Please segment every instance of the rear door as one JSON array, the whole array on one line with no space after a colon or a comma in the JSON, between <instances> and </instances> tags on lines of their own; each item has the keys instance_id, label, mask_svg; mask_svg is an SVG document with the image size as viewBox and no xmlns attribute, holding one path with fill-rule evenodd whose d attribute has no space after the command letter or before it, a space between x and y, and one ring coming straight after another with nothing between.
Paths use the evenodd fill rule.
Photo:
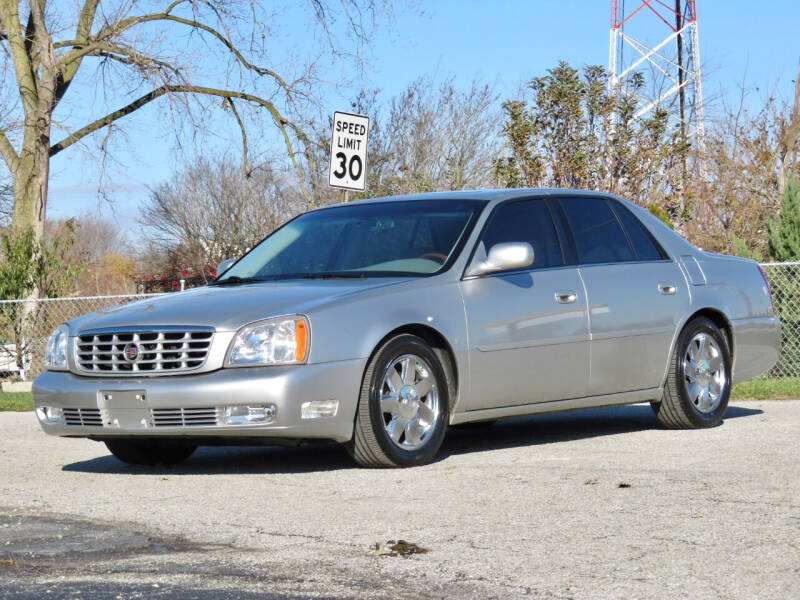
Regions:
<instances>
[{"instance_id":1,"label":"rear door","mask_svg":"<svg viewBox=\"0 0 800 600\"><path fill-rule=\"evenodd\" d=\"M586 393L589 366L587 305L584 290L576 266L567 264L558 229L553 221L549 203L543 199L525 199L498 204L485 226L474 252L473 261L483 260L493 245L505 242L529 242L534 250L534 264L523 270L500 272L463 280L460 284L467 317L470 352L470 388L468 410L504 407L578 397Z\"/></svg>"},{"instance_id":2,"label":"rear door","mask_svg":"<svg viewBox=\"0 0 800 600\"><path fill-rule=\"evenodd\" d=\"M588 395L598 395L659 387L662 382L671 342L681 314L688 309L689 297L685 280L678 266L665 252L633 213L616 200L599 197L563 197L559 202L571 232L581 275L588 295L591 356Z\"/></svg>"}]
</instances>

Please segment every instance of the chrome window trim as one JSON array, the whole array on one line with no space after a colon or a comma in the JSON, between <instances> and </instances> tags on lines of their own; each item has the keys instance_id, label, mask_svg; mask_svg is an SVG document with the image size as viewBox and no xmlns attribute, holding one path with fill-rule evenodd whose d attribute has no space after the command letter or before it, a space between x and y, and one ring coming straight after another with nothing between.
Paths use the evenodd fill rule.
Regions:
<instances>
[{"instance_id":1,"label":"chrome window trim","mask_svg":"<svg viewBox=\"0 0 800 600\"><path fill-rule=\"evenodd\" d=\"M644 261L637 261L611 262L599 263L573 264L550 267L541 267L529 269L499 271L476 275L466 276L462 277L462 281L472 280L481 278L530 273L555 270L585 268L597 267L613 265L649 264L670 263L676 263L678 262L670 258L665 259Z\"/></svg>"}]
</instances>

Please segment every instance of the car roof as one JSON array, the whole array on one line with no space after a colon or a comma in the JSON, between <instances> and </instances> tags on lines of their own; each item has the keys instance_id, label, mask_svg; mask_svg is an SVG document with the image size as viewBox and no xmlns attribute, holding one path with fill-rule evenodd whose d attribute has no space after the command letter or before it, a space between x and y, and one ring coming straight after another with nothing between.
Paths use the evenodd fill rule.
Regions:
<instances>
[{"instance_id":1,"label":"car roof","mask_svg":"<svg viewBox=\"0 0 800 600\"><path fill-rule=\"evenodd\" d=\"M327 208L378 203L402 201L444 200L482 200L490 202L498 202L510 199L539 196L595 196L599 198L608 198L610 194L586 190L555 188L502 188L500 189L468 190L460 190L437 192L431 192L370 198L343 203L330 204L315 210L323 210Z\"/></svg>"},{"instance_id":2,"label":"car roof","mask_svg":"<svg viewBox=\"0 0 800 600\"><path fill-rule=\"evenodd\" d=\"M697 252L695 247L644 208L631 201L614 194L588 190L556 188L502 188L504 189L462 190L379 197L328 205L309 211L314 212L336 207L403 201L442 200L479 200L486 201L490 207L504 201L513 199L555 196L562 197L594 197L598 199L613 198L629 208L643 221L647 223L650 230L661 244L673 255Z\"/></svg>"}]
</instances>

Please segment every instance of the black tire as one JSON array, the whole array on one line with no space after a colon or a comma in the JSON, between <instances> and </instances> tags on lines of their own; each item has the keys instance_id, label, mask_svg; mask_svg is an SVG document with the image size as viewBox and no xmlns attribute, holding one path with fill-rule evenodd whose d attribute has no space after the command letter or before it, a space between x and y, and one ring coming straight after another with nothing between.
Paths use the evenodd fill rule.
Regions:
<instances>
[{"instance_id":1,"label":"black tire","mask_svg":"<svg viewBox=\"0 0 800 600\"><path fill-rule=\"evenodd\" d=\"M365 370L356 413L353 438L346 446L349 453L360 466L372 468L408 467L426 464L436 455L442 443L449 421L449 410L450 402L448 373L434 350L423 340L413 335L401 334L385 342L374 354ZM394 361L405 355L414 355L424 360L430 368L430 374L434 379L437 394L438 413L420 447L412 450L403 449L391 439L386 428L386 417L382 409L380 399L384 376Z\"/></svg>"},{"instance_id":2,"label":"black tire","mask_svg":"<svg viewBox=\"0 0 800 600\"><path fill-rule=\"evenodd\" d=\"M652 408L661 424L670 429L692 429L713 427L721 422L729 402L731 374L731 361L729 344L726 335L710 320L704 317L697 317L689 322L681 332L670 360L669 370L661 401L651 403ZM684 358L692 341L697 335L703 333L708 334L716 344L722 356L725 379L721 389L719 403L712 410L705 412L699 409L689 397L684 370Z\"/></svg>"},{"instance_id":3,"label":"black tire","mask_svg":"<svg viewBox=\"0 0 800 600\"><path fill-rule=\"evenodd\" d=\"M117 439L113 440L105 440L105 444L109 451L120 461L133 465L170 465L182 462L191 456L198 446L161 440L145 439L141 440Z\"/></svg>"}]
</instances>

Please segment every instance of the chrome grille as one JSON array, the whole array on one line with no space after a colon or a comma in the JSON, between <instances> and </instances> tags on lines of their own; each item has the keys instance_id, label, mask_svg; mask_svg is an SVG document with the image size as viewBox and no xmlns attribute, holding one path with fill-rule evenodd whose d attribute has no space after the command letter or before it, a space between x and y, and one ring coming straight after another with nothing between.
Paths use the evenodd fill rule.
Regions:
<instances>
[{"instance_id":1,"label":"chrome grille","mask_svg":"<svg viewBox=\"0 0 800 600\"><path fill-rule=\"evenodd\" d=\"M63 413L66 425L75 426L103 426L100 410L96 408L64 408Z\"/></svg>"},{"instance_id":2,"label":"chrome grille","mask_svg":"<svg viewBox=\"0 0 800 600\"><path fill-rule=\"evenodd\" d=\"M159 409L152 409L152 419L154 427L177 427L218 425L218 409L214 407L209 408L191 408Z\"/></svg>"},{"instance_id":3,"label":"chrome grille","mask_svg":"<svg viewBox=\"0 0 800 600\"><path fill-rule=\"evenodd\" d=\"M190 371L201 367L205 362L210 349L214 331L209 328L159 328L151 330L120 330L116 331L102 330L84 332L78 335L75 348L76 363L82 372L95 375L137 375L141 376Z\"/></svg>"}]
</instances>

